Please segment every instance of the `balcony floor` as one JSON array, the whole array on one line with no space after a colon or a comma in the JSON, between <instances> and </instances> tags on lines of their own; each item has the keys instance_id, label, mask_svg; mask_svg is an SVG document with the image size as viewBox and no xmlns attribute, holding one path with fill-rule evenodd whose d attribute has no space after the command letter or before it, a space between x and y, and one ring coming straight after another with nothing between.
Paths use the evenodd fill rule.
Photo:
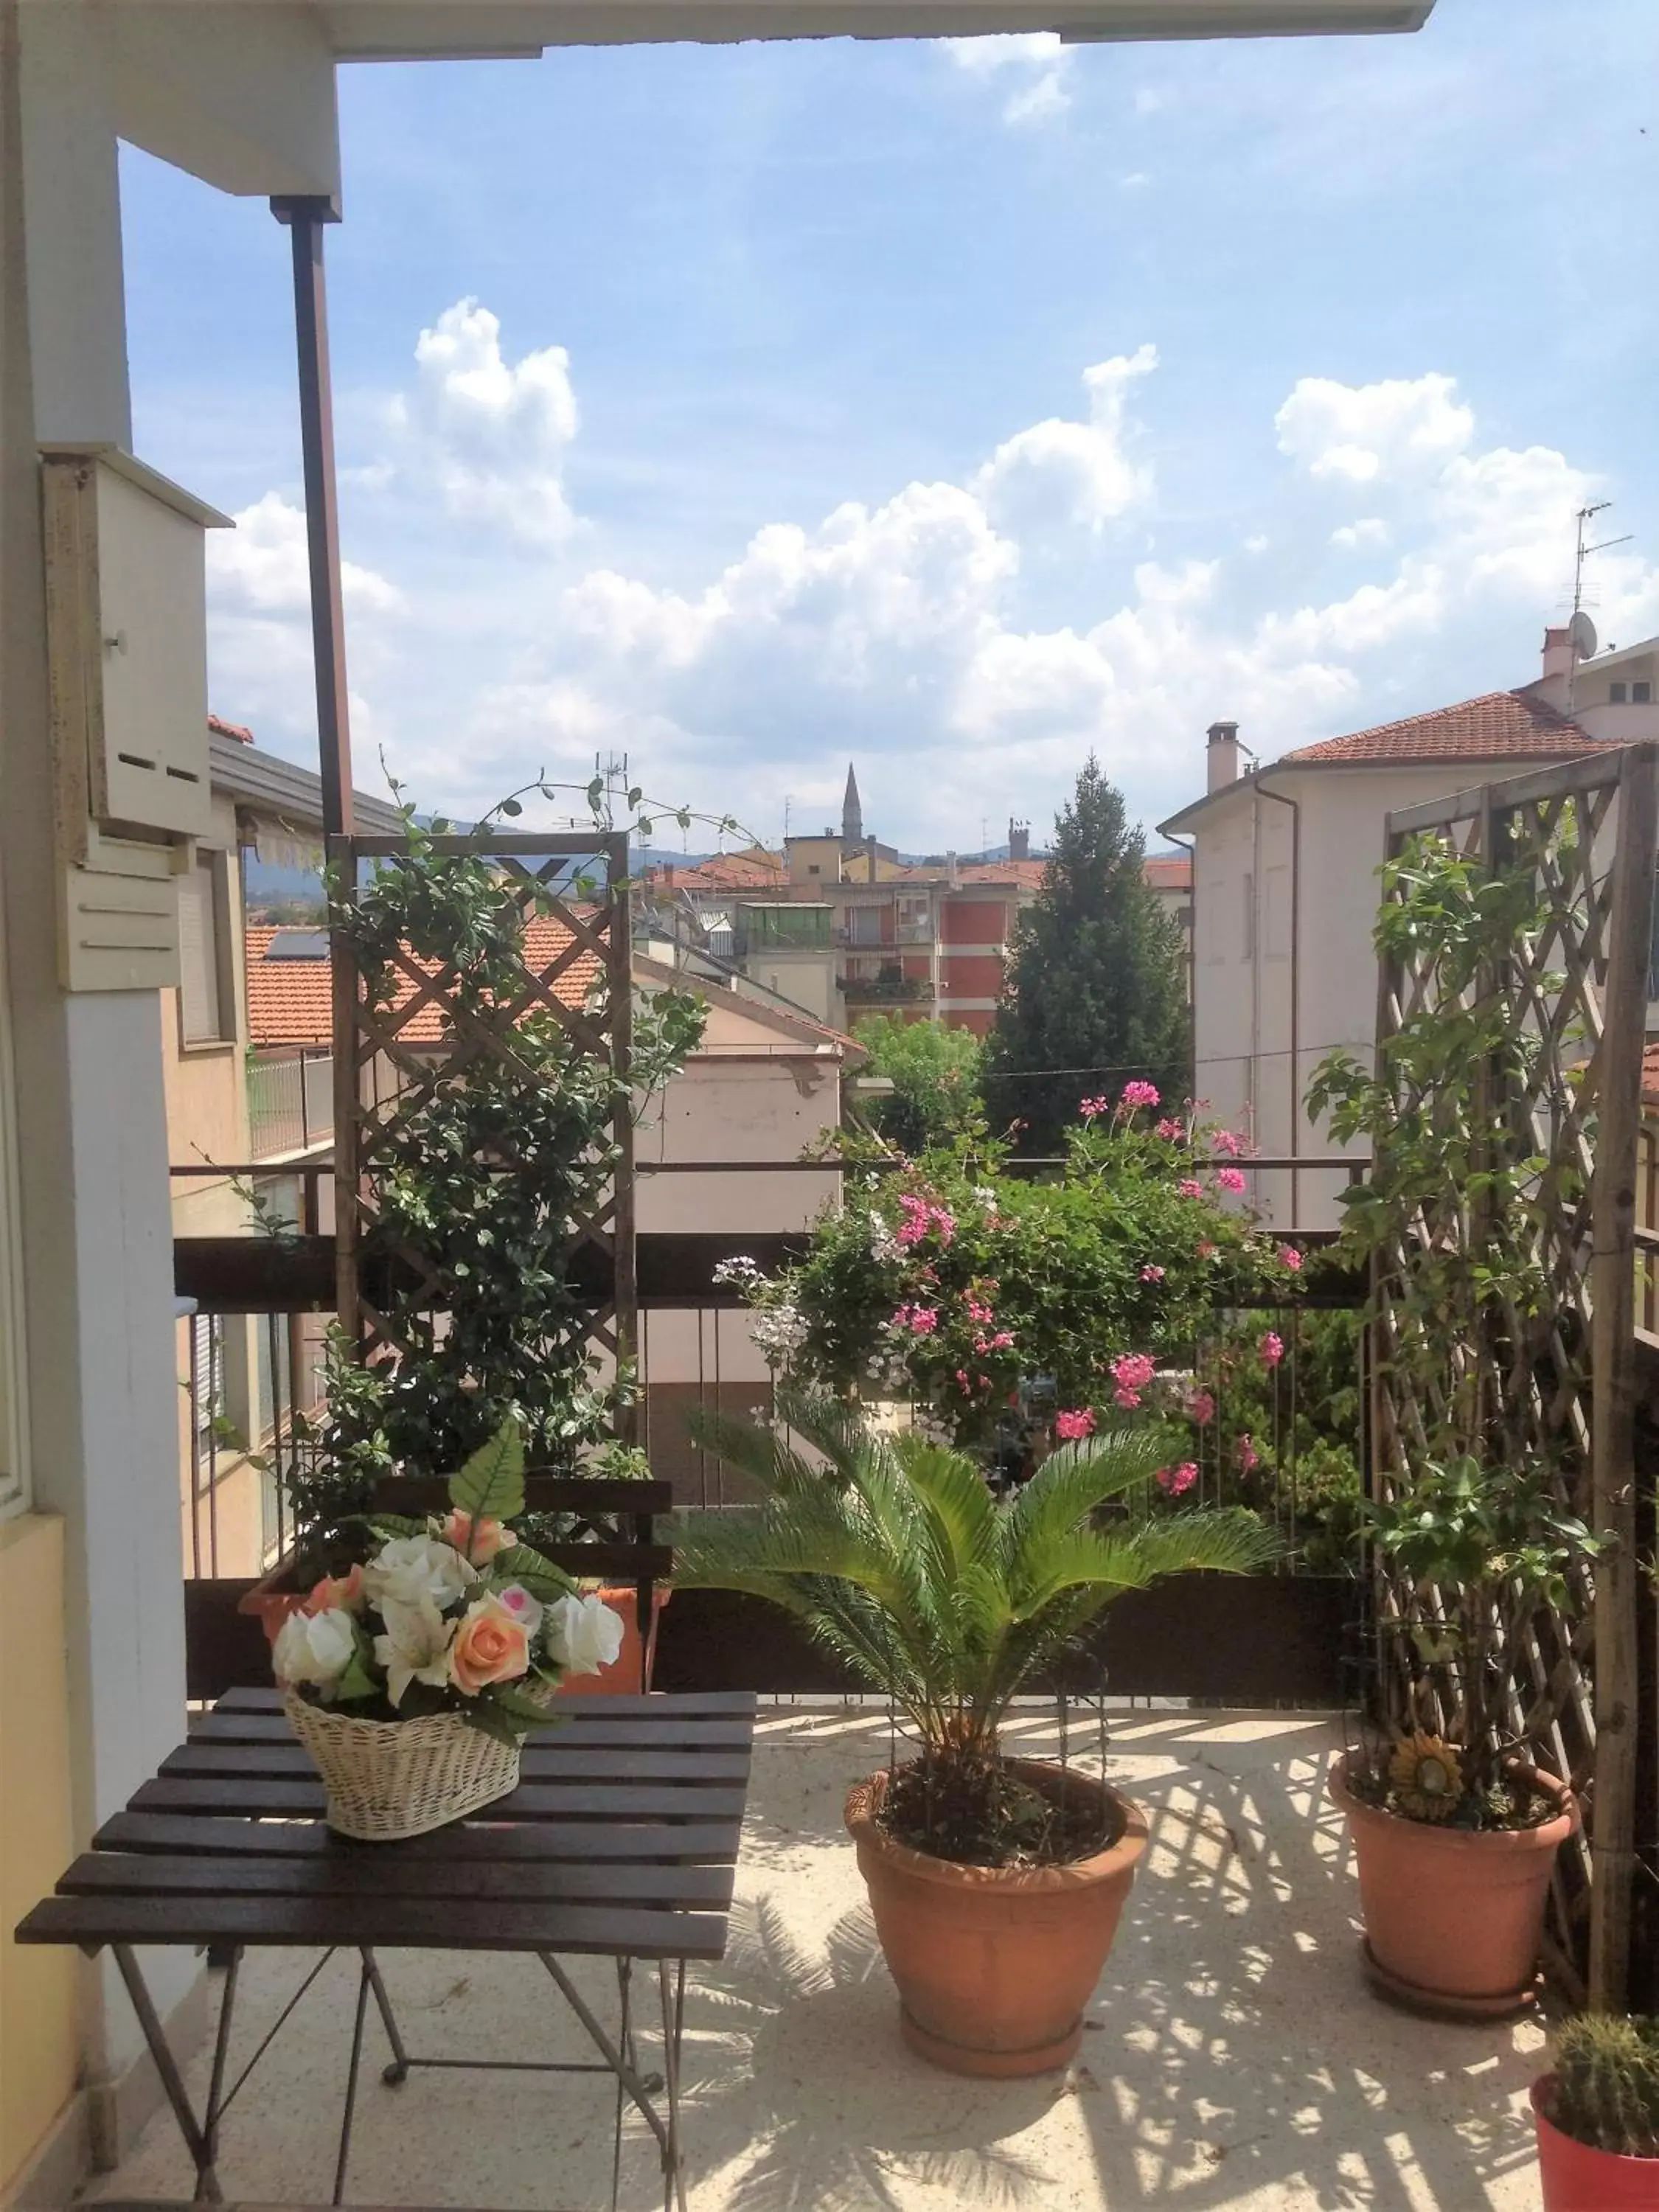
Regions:
<instances>
[{"instance_id":1,"label":"balcony floor","mask_svg":"<svg viewBox=\"0 0 1659 2212\"><path fill-rule=\"evenodd\" d=\"M884 1759L884 1721L823 1706L763 1712L731 1951L721 1966L692 1969L688 1990L684 2126L695 2212L933 2212L981 2205L1044 2212L1125 2212L1136 2206L1311 2212L1518 2212L1538 2203L1525 2087L1540 2066L1541 2027L1426 2024L1377 2003L1364 1990L1356 1959L1352 1870L1322 1782L1339 1739L1332 1723L1306 1715L1134 1711L1114 1717L1109 1771L1152 1814L1153 1838L1072 2073L1021 2084L962 2081L931 2070L905 2051L839 1810L847 1784ZM348 2193L356 2203L596 2211L609 2201L611 2095L599 2078L426 2073L397 2091L380 2084L378 2028L373 2026ZM221 2176L231 2202L326 2203L355 1984L355 1959L333 1960L227 2118ZM428 1952L386 1954L389 1984L411 2049L458 2056L586 2056L535 1961ZM99 2195L187 2197L189 2169L164 2113ZM310 1960L268 1951L246 1962L235 2045L249 2052ZM634 2212L661 2203L653 2147L639 2127L628 2135L621 2203ZM608 1964L579 1961L580 1983L611 2018L615 1985ZM1053 1722L1034 1717L1015 1723L1021 1749L1052 1750ZM199 2099L207 2068L204 2051L190 2072Z\"/></svg>"}]
</instances>

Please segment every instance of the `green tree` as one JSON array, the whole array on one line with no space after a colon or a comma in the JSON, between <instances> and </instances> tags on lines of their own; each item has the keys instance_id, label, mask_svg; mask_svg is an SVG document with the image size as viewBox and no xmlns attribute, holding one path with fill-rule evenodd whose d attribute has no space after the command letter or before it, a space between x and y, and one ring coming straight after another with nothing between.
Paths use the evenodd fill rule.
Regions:
<instances>
[{"instance_id":1,"label":"green tree","mask_svg":"<svg viewBox=\"0 0 1659 2212\"><path fill-rule=\"evenodd\" d=\"M1182 933L1145 881L1143 836L1127 823L1123 799L1090 755L1071 800L1059 817L1044 886L1016 925L1003 998L989 1046L986 1077L989 1116L994 1127L1022 1121L1021 1150L1039 1154L1058 1152L1085 1097L1119 1094L1127 1079L1152 1080L1168 1097L1183 1096L1190 1080L1189 1034Z\"/></svg>"},{"instance_id":2,"label":"green tree","mask_svg":"<svg viewBox=\"0 0 1659 2212\"><path fill-rule=\"evenodd\" d=\"M867 1115L877 1133L912 1156L977 1130L982 1124L983 1109L980 1082L983 1057L982 1042L969 1030L930 1020L908 1020L897 1014L878 1014L860 1021L854 1033L870 1054L869 1073L891 1081L892 1093L873 1099Z\"/></svg>"}]
</instances>

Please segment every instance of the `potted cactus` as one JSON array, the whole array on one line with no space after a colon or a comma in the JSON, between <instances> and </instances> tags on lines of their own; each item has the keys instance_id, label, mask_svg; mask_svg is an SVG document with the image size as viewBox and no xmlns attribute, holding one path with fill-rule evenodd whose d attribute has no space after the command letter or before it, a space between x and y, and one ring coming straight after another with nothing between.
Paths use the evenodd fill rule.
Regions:
<instances>
[{"instance_id":1,"label":"potted cactus","mask_svg":"<svg viewBox=\"0 0 1659 2212\"><path fill-rule=\"evenodd\" d=\"M1587 2014L1568 2021L1556 2034L1553 2069L1533 2084L1532 2094L1545 2212L1659 2212L1659 2019Z\"/></svg>"},{"instance_id":2,"label":"potted cactus","mask_svg":"<svg viewBox=\"0 0 1659 2212\"><path fill-rule=\"evenodd\" d=\"M1023 2076L1064 2066L1079 2045L1082 2013L1102 1970L1148 1832L1140 1810L1099 1778L1002 1752L998 1729L1016 1696L1038 1685L1071 1641L1118 1595L1188 1570L1249 1571L1271 1560L1275 1540L1249 1512L1146 1510L1167 1441L1156 1429L1121 1427L1061 1448L1016 1493L998 1499L972 1457L913 1432L877 1437L844 1402L780 1398L789 1428L817 1449L809 1460L782 1431L708 1415L694 1424L700 1440L759 1486L763 1505L685 1516L677 1531L677 1585L750 1592L782 1606L858 1679L890 1699L915 1738L912 1755L854 1785L845 1810L910 2046L934 2064L966 2075Z\"/></svg>"}]
</instances>

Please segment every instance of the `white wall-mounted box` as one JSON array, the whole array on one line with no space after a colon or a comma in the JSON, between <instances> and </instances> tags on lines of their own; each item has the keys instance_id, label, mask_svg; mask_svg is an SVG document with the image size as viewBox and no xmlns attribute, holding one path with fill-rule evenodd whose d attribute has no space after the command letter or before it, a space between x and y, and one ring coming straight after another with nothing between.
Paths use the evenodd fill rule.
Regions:
<instances>
[{"instance_id":1,"label":"white wall-mounted box","mask_svg":"<svg viewBox=\"0 0 1659 2212\"><path fill-rule=\"evenodd\" d=\"M174 839L205 834L210 821L204 531L230 520L116 447L53 446L42 448L48 628L53 731L59 777L61 851L71 866L84 861L89 823L115 833L146 832Z\"/></svg>"}]
</instances>

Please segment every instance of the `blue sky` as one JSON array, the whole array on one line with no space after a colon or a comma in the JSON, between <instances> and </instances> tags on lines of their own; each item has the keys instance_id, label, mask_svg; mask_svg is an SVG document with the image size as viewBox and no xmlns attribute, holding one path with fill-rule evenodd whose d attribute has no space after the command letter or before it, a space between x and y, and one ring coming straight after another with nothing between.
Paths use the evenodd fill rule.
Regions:
<instances>
[{"instance_id":1,"label":"blue sky","mask_svg":"<svg viewBox=\"0 0 1659 2212\"><path fill-rule=\"evenodd\" d=\"M1574 507L1611 497L1605 528L1635 538L1598 562L1592 604L1605 641L1659 631L1659 441L1653 430L1659 13L1644 0L1563 11L1557 0L1443 0L1415 38L1061 48L1053 40L571 51L529 62L352 69L340 81L347 220L329 240L358 781L373 784L380 746L423 805L475 809L540 769L586 780L596 750L624 750L647 789L777 832L830 818L853 757L872 829L906 847L972 848L1018 813L1043 831L1091 746L1149 822L1197 792L1205 725L1230 715L1264 759L1298 743L1532 678L1542 627L1569 603ZM123 167L135 435L140 455L240 518L210 548L213 705L294 758L313 757L286 239L268 215L131 153Z\"/></svg>"}]
</instances>

